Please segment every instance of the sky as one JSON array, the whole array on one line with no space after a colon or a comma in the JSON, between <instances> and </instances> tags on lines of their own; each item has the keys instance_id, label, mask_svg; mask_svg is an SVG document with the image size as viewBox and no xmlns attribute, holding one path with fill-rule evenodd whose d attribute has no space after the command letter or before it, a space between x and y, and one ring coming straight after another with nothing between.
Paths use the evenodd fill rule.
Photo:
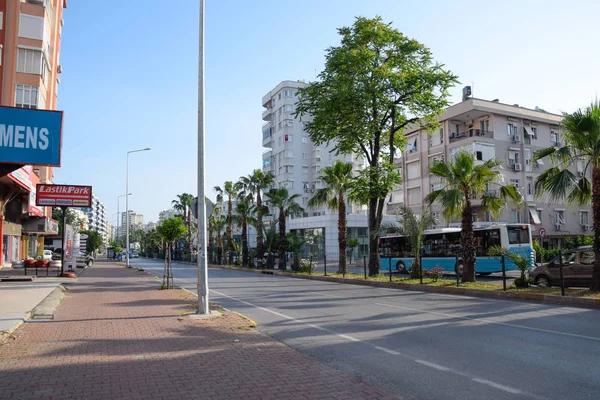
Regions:
<instances>
[{"instance_id":1,"label":"sky","mask_svg":"<svg viewBox=\"0 0 600 400\"><path fill-rule=\"evenodd\" d=\"M456 0L452 2L389 0L306 0L293 2L269 0L206 0L205 32L206 194L214 199L213 187L227 180L236 180L262 165L261 98L283 80L313 80L324 64L325 49L339 44L338 27L351 26L356 16L373 17L377 15L400 31L430 48L435 59L459 76L461 83L451 90L451 102L460 102L462 86L471 85L475 97L528 107L538 106L550 112L571 112L590 103L597 95L600 84L600 54L597 50L597 17L600 13L600 1L508 0L486 6L484 1ZM62 74L57 108L64 111L62 166L55 171L55 183L93 185L93 192L106 204L109 221L116 224L117 198L126 192L126 152L151 146L151 151L135 153L129 156L129 208L144 215L145 222L158 220L158 212L169 208L176 195L185 192L197 194L197 108L199 0L168 1L150 0L142 2L111 0L102 2L70 1L65 11L61 53ZM125 211L125 200L121 198L120 212Z\"/></svg>"}]
</instances>

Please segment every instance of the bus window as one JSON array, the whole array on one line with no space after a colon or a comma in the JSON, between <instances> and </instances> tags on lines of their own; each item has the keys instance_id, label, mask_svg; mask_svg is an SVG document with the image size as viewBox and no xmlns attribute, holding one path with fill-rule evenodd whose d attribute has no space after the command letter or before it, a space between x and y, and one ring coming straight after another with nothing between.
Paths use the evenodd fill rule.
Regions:
<instances>
[{"instance_id":1,"label":"bus window","mask_svg":"<svg viewBox=\"0 0 600 400\"><path fill-rule=\"evenodd\" d=\"M529 243L529 233L528 226L524 225L522 226L507 226L507 235L508 233L509 244L525 244Z\"/></svg>"}]
</instances>

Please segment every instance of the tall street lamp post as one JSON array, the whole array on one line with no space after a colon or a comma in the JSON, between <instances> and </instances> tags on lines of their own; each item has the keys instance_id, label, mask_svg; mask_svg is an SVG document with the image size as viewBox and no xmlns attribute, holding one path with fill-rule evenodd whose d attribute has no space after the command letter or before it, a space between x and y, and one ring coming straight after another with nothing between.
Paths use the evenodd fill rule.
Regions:
<instances>
[{"instance_id":1,"label":"tall street lamp post","mask_svg":"<svg viewBox=\"0 0 600 400\"><path fill-rule=\"evenodd\" d=\"M128 186L128 182L129 174L128 176L129 156L132 152L133 153L152 150L149 146L146 148L129 151L127 152L126 175L126 196L125 194L126 202L126 267L130 269L129 260L129 253L130 249L129 242L129 212L128 197L129 191Z\"/></svg>"},{"instance_id":2,"label":"tall street lamp post","mask_svg":"<svg viewBox=\"0 0 600 400\"><path fill-rule=\"evenodd\" d=\"M119 220L120 214L119 210L120 206L120 198L128 196L124 194L125 195L122 195L118 196L117 209L117 239L120 235L119 226ZM133 193L128 193L128 195L131 195Z\"/></svg>"}]
</instances>

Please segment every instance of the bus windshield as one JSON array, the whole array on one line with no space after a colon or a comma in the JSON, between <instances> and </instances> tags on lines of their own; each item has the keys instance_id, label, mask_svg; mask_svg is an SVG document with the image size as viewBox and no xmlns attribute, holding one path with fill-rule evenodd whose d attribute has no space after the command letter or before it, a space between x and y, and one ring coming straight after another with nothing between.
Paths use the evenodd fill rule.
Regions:
<instances>
[{"instance_id":1,"label":"bus windshield","mask_svg":"<svg viewBox=\"0 0 600 400\"><path fill-rule=\"evenodd\" d=\"M529 229L527 225L523 225L521 226L507 226L507 232L508 236L509 244L529 244Z\"/></svg>"}]
</instances>

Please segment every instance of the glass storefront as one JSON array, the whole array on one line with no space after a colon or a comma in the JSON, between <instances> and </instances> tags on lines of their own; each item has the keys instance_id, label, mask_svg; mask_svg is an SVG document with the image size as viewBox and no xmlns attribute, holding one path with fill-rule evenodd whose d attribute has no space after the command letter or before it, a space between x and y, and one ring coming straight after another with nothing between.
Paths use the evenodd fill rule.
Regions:
<instances>
[{"instance_id":1,"label":"glass storefront","mask_svg":"<svg viewBox=\"0 0 600 400\"><path fill-rule=\"evenodd\" d=\"M7 263L12 262L20 260L19 254L20 242L20 236L4 235L3 238L3 251L1 263Z\"/></svg>"}]
</instances>

